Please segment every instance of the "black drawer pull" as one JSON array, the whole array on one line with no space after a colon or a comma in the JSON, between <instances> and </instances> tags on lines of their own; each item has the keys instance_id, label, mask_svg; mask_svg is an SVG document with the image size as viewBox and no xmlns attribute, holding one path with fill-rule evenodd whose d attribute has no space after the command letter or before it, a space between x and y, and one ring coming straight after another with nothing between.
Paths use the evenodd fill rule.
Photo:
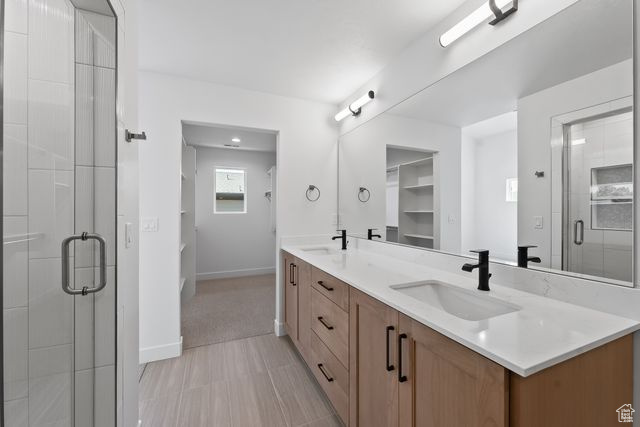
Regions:
<instances>
[{"instance_id":1,"label":"black drawer pull","mask_svg":"<svg viewBox=\"0 0 640 427\"><path fill-rule=\"evenodd\" d=\"M297 280L296 276L297 272L297 266L296 264L292 264L293 268L293 273L292 280L293 278L292 284L293 286L297 286Z\"/></svg>"},{"instance_id":2,"label":"black drawer pull","mask_svg":"<svg viewBox=\"0 0 640 427\"><path fill-rule=\"evenodd\" d=\"M394 365L390 364L390 332L395 330L394 326L387 326L386 331L386 370L388 371L392 371L395 369Z\"/></svg>"},{"instance_id":3,"label":"black drawer pull","mask_svg":"<svg viewBox=\"0 0 640 427\"><path fill-rule=\"evenodd\" d=\"M335 289L332 287L328 287L330 286L325 285L323 281L317 281L318 284L328 291L332 291Z\"/></svg>"},{"instance_id":4,"label":"black drawer pull","mask_svg":"<svg viewBox=\"0 0 640 427\"><path fill-rule=\"evenodd\" d=\"M334 380L334 378L329 376L326 372L324 368L324 365L320 363L321 364L317 364L317 365L319 369L322 373L328 382L333 382Z\"/></svg>"},{"instance_id":5,"label":"black drawer pull","mask_svg":"<svg viewBox=\"0 0 640 427\"><path fill-rule=\"evenodd\" d=\"M402 372L402 340L408 338L407 334L403 333L399 335L398 340L398 365L399 363L398 372L398 381L402 383L407 381L407 376L403 375Z\"/></svg>"},{"instance_id":6,"label":"black drawer pull","mask_svg":"<svg viewBox=\"0 0 640 427\"><path fill-rule=\"evenodd\" d=\"M317 318L319 322L329 330L333 330L334 328L334 327L330 325L325 322L323 317L321 316L320 316Z\"/></svg>"},{"instance_id":7,"label":"black drawer pull","mask_svg":"<svg viewBox=\"0 0 640 427\"><path fill-rule=\"evenodd\" d=\"M292 284L293 284L293 263L290 263L289 266L289 283Z\"/></svg>"}]
</instances>

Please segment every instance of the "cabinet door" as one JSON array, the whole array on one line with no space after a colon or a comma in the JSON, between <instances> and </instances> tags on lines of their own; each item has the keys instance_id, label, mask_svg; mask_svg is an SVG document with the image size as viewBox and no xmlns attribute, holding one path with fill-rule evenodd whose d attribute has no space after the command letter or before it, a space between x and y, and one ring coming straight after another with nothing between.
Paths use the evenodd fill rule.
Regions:
<instances>
[{"instance_id":1,"label":"cabinet door","mask_svg":"<svg viewBox=\"0 0 640 427\"><path fill-rule=\"evenodd\" d=\"M298 297L298 309L297 313L298 319L298 332L299 348L304 358L308 360L310 355L311 341L311 266L305 262L296 259L296 278Z\"/></svg>"},{"instance_id":2,"label":"cabinet door","mask_svg":"<svg viewBox=\"0 0 640 427\"><path fill-rule=\"evenodd\" d=\"M396 350L398 323L398 312L361 292L350 288L350 359L349 363L350 381L350 407L349 426L354 427L396 427L398 423L398 390Z\"/></svg>"},{"instance_id":3,"label":"cabinet door","mask_svg":"<svg viewBox=\"0 0 640 427\"><path fill-rule=\"evenodd\" d=\"M478 426L508 426L508 372L503 367L423 325L405 316L400 313L400 338L398 348L402 358L400 366L401 374L407 378L400 383L399 416L401 427L412 426L428 427L455 426L473 427Z\"/></svg>"},{"instance_id":4,"label":"cabinet door","mask_svg":"<svg viewBox=\"0 0 640 427\"><path fill-rule=\"evenodd\" d=\"M296 269L295 258L288 254L285 254L284 260L285 280L285 330L293 341L297 343L298 337L298 290L296 280Z\"/></svg>"}]
</instances>

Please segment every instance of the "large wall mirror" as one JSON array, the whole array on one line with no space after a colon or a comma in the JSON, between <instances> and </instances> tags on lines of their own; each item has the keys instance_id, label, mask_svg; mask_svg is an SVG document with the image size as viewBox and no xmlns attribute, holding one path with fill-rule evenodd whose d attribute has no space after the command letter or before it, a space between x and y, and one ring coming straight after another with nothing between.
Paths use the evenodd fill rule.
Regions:
<instances>
[{"instance_id":1,"label":"large wall mirror","mask_svg":"<svg viewBox=\"0 0 640 427\"><path fill-rule=\"evenodd\" d=\"M383 241L470 256L469 249L489 249L493 261L518 264L518 246L529 246L530 268L549 269L632 287L633 273L633 12L633 0L591 0L578 2L341 137L339 147L339 224L353 236L366 238L367 228L375 228Z\"/></svg>"}]
</instances>

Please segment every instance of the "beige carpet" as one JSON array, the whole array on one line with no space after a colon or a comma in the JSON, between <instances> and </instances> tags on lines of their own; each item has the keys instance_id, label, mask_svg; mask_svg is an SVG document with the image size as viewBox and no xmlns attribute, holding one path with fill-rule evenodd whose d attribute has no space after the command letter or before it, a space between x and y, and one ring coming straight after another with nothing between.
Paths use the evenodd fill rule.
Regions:
<instances>
[{"instance_id":1,"label":"beige carpet","mask_svg":"<svg viewBox=\"0 0 640 427\"><path fill-rule=\"evenodd\" d=\"M182 306L182 326L183 348L189 348L272 333L274 329L275 307L275 274L201 281L196 284L196 295L189 301Z\"/></svg>"}]
</instances>

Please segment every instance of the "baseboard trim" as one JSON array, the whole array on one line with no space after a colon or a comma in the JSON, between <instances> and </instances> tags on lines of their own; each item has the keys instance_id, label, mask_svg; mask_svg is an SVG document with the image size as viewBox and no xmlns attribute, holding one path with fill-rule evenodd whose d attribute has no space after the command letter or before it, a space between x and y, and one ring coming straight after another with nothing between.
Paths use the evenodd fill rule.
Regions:
<instances>
[{"instance_id":1,"label":"baseboard trim","mask_svg":"<svg viewBox=\"0 0 640 427\"><path fill-rule=\"evenodd\" d=\"M182 342L183 340L181 335L179 342L145 348L141 348L139 352L139 364L147 363L160 360L178 357L182 354Z\"/></svg>"},{"instance_id":2,"label":"baseboard trim","mask_svg":"<svg viewBox=\"0 0 640 427\"><path fill-rule=\"evenodd\" d=\"M274 274L276 271L275 267L261 267L263 268L258 268L235 270L215 272L197 273L197 280L207 280L229 278L247 276L251 276L267 274Z\"/></svg>"},{"instance_id":3,"label":"baseboard trim","mask_svg":"<svg viewBox=\"0 0 640 427\"><path fill-rule=\"evenodd\" d=\"M283 336L287 334L285 329L284 327L284 323L280 322L279 323L277 319L274 319L274 332L276 336Z\"/></svg>"}]
</instances>

